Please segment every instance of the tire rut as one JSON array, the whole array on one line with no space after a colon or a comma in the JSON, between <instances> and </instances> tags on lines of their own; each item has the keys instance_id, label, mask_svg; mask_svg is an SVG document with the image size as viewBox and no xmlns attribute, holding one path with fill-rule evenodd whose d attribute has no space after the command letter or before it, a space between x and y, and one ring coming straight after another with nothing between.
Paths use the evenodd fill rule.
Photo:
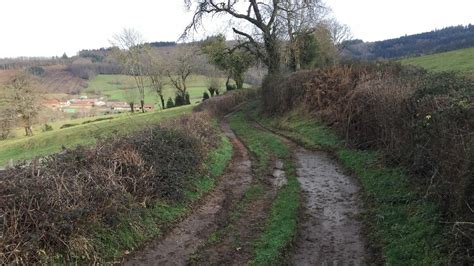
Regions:
<instances>
[{"instance_id":1,"label":"tire rut","mask_svg":"<svg viewBox=\"0 0 474 266\"><path fill-rule=\"evenodd\" d=\"M187 218L181 222L171 231L165 236L157 239L148 244L144 249L134 253L133 255L125 259L124 265L185 265L187 260L197 249L202 244L207 240L208 236L222 224L235 204L240 200L252 181L252 174L250 157L246 148L235 135L228 125L226 121L223 121L220 126L225 135L231 140L234 150L231 163L226 172L219 180L217 186L213 192L201 201L205 203L199 207Z\"/></svg>"},{"instance_id":2,"label":"tire rut","mask_svg":"<svg viewBox=\"0 0 474 266\"><path fill-rule=\"evenodd\" d=\"M297 173L304 199L303 219L300 223L298 235L290 261L294 265L361 265L365 263L367 253L362 236L362 224L357 218L360 212L360 208L358 195L359 187L356 181L352 177L345 175L337 163L326 154L322 152L312 152L300 147L295 150L295 155L298 161Z\"/></svg>"},{"instance_id":3,"label":"tire rut","mask_svg":"<svg viewBox=\"0 0 474 266\"><path fill-rule=\"evenodd\" d=\"M253 120L256 128L270 132L276 135L292 149L296 163L297 177L301 187L303 199L302 217L299 223L297 237L288 257L288 264L293 265L365 265L370 258L363 235L363 224L358 218L361 212L361 208L359 194L360 186L355 178L345 174L342 167L325 152L317 151L309 151L305 149L286 137L268 128Z\"/></svg>"}]
</instances>

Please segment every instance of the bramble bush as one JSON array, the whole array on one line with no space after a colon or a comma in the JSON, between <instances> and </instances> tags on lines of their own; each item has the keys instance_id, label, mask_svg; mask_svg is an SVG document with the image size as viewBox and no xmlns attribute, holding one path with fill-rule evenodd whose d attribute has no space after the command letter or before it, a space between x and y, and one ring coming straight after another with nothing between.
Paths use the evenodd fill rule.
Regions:
<instances>
[{"instance_id":1,"label":"bramble bush","mask_svg":"<svg viewBox=\"0 0 474 266\"><path fill-rule=\"evenodd\" d=\"M206 172L203 162L210 150L217 147L219 137L210 117L204 113L186 116L154 126L126 137L115 136L111 138L100 140L92 147L78 147L28 163L22 163L12 168L0 172L0 211L1 215L0 264L16 263L20 264L43 263L50 261L52 255L61 254L67 261L69 256L76 255L94 257L96 252L90 245L92 236L88 233L91 226L102 228L115 226L121 222L121 217L159 201L179 203L185 199L184 192L191 182Z\"/></svg>"}]
</instances>

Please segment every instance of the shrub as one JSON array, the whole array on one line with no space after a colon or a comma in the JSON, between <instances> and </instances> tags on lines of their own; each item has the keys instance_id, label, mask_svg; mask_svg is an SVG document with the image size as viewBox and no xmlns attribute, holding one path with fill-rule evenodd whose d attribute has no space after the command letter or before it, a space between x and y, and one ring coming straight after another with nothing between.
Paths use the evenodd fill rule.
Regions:
<instances>
[{"instance_id":1,"label":"shrub","mask_svg":"<svg viewBox=\"0 0 474 266\"><path fill-rule=\"evenodd\" d=\"M14 126L15 120L15 113L8 108L0 108L0 140L2 140L7 139L10 135L11 137L11 132Z\"/></svg>"},{"instance_id":2,"label":"shrub","mask_svg":"<svg viewBox=\"0 0 474 266\"><path fill-rule=\"evenodd\" d=\"M28 73L29 73L36 76L43 76L45 72L44 68L40 66L32 66L27 69Z\"/></svg>"},{"instance_id":3,"label":"shrub","mask_svg":"<svg viewBox=\"0 0 474 266\"><path fill-rule=\"evenodd\" d=\"M208 92L209 90L210 96L210 97L214 97L214 95L216 92L216 91L213 87L209 87ZM207 92L203 92L206 93L207 95ZM209 99L209 94L208 97Z\"/></svg>"},{"instance_id":4,"label":"shrub","mask_svg":"<svg viewBox=\"0 0 474 266\"><path fill-rule=\"evenodd\" d=\"M211 78L210 77L209 84L209 90L208 88L211 97L214 97L214 95L220 95L220 90L222 83L220 79L215 77Z\"/></svg>"},{"instance_id":5,"label":"shrub","mask_svg":"<svg viewBox=\"0 0 474 266\"><path fill-rule=\"evenodd\" d=\"M114 117L104 117L102 118L98 118L93 120L89 120L82 122L82 124L86 124L96 122L110 120L114 119Z\"/></svg>"},{"instance_id":6,"label":"shrub","mask_svg":"<svg viewBox=\"0 0 474 266\"><path fill-rule=\"evenodd\" d=\"M226 84L226 89L227 91L231 91L237 89L237 86L234 84Z\"/></svg>"},{"instance_id":7,"label":"shrub","mask_svg":"<svg viewBox=\"0 0 474 266\"><path fill-rule=\"evenodd\" d=\"M175 105L171 97L169 97L166 104L166 108L171 108L175 107Z\"/></svg>"},{"instance_id":8,"label":"shrub","mask_svg":"<svg viewBox=\"0 0 474 266\"><path fill-rule=\"evenodd\" d=\"M203 95L203 101L208 100L210 98L208 93L206 92L204 92Z\"/></svg>"},{"instance_id":9,"label":"shrub","mask_svg":"<svg viewBox=\"0 0 474 266\"><path fill-rule=\"evenodd\" d=\"M46 123L42 126L42 129L41 127L42 132L52 131L53 129L54 128L50 125Z\"/></svg>"},{"instance_id":10,"label":"shrub","mask_svg":"<svg viewBox=\"0 0 474 266\"><path fill-rule=\"evenodd\" d=\"M52 255L62 255L67 262L73 256L96 260L93 239L96 235L89 235L92 228L112 227L120 223L123 216L147 206L152 206L156 201L179 202L184 199L184 191L191 179L203 174L203 159L211 147L216 147L215 141L218 137L210 122L198 114L165 123L162 127L154 127L127 137L117 137L98 141L96 146L89 148L80 147L34 161L30 164L25 163L4 171L0 175L0 213L2 213L2 237L0 241L0 264L18 263L31 264L49 263Z\"/></svg>"},{"instance_id":11,"label":"shrub","mask_svg":"<svg viewBox=\"0 0 474 266\"><path fill-rule=\"evenodd\" d=\"M187 105L191 104L190 100L190 96L188 92L186 92L185 99L185 104Z\"/></svg>"},{"instance_id":12,"label":"shrub","mask_svg":"<svg viewBox=\"0 0 474 266\"><path fill-rule=\"evenodd\" d=\"M186 93L184 97L181 95L176 93L175 100L174 106L181 106L190 104L190 98L189 93L186 92Z\"/></svg>"},{"instance_id":13,"label":"shrub","mask_svg":"<svg viewBox=\"0 0 474 266\"><path fill-rule=\"evenodd\" d=\"M65 124L64 124L59 128L62 129L76 126L79 124L71 123L67 123Z\"/></svg>"}]
</instances>

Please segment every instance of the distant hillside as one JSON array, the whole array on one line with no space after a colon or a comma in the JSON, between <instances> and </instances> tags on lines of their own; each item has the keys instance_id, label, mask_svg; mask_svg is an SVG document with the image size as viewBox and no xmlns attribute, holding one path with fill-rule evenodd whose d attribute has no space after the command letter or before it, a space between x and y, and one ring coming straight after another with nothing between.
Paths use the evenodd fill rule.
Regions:
<instances>
[{"instance_id":1,"label":"distant hillside","mask_svg":"<svg viewBox=\"0 0 474 266\"><path fill-rule=\"evenodd\" d=\"M434 71L459 71L465 73L474 77L474 47L472 48L462 49L454 51L447 52L430 55L408 58L401 60L402 64L408 64L415 65Z\"/></svg>"},{"instance_id":2,"label":"distant hillside","mask_svg":"<svg viewBox=\"0 0 474 266\"><path fill-rule=\"evenodd\" d=\"M105 59L110 55L111 47L106 47L108 48L92 49L87 49L79 51L78 54L79 57L88 58L92 60L92 62L101 62ZM152 47L158 48L165 47L176 46L176 42L169 42L157 41L159 42L154 42L146 43Z\"/></svg>"},{"instance_id":3,"label":"distant hillside","mask_svg":"<svg viewBox=\"0 0 474 266\"><path fill-rule=\"evenodd\" d=\"M39 75L33 75L33 81L36 87L40 90L44 92L51 93L60 93L75 94L80 93L83 89L87 87L87 80L81 78L73 74L66 65L59 65L39 67L43 72ZM5 84L12 78L19 73L20 73L21 69L2 70L0 68L0 87Z\"/></svg>"},{"instance_id":4,"label":"distant hillside","mask_svg":"<svg viewBox=\"0 0 474 266\"><path fill-rule=\"evenodd\" d=\"M361 40L355 40L349 41L343 55L348 58L363 59L369 60L376 59L389 59L432 54L450 51L460 49L474 47L474 25L470 24L466 26L455 26L418 34L405 36L398 38L375 42L364 42Z\"/></svg>"}]
</instances>

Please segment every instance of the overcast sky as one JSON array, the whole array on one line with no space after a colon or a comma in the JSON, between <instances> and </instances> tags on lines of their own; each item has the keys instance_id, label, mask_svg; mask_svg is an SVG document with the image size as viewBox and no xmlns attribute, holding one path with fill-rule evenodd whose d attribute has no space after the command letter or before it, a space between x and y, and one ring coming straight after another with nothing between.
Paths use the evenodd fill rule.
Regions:
<instances>
[{"instance_id":1,"label":"overcast sky","mask_svg":"<svg viewBox=\"0 0 474 266\"><path fill-rule=\"evenodd\" d=\"M135 29L142 33L146 41L176 41L189 21L191 14L185 12L182 0L86 0L76 1L54 0L4 0L0 5L0 57L33 56L60 56L64 51L69 55L74 55L80 50L107 47L113 34L118 32L125 27ZM372 41L398 37L407 34L413 34L454 25L474 23L474 0L452 0L448 1L434 0L326 0L338 20L350 26L355 38ZM225 26L214 23L217 28Z\"/></svg>"}]
</instances>

